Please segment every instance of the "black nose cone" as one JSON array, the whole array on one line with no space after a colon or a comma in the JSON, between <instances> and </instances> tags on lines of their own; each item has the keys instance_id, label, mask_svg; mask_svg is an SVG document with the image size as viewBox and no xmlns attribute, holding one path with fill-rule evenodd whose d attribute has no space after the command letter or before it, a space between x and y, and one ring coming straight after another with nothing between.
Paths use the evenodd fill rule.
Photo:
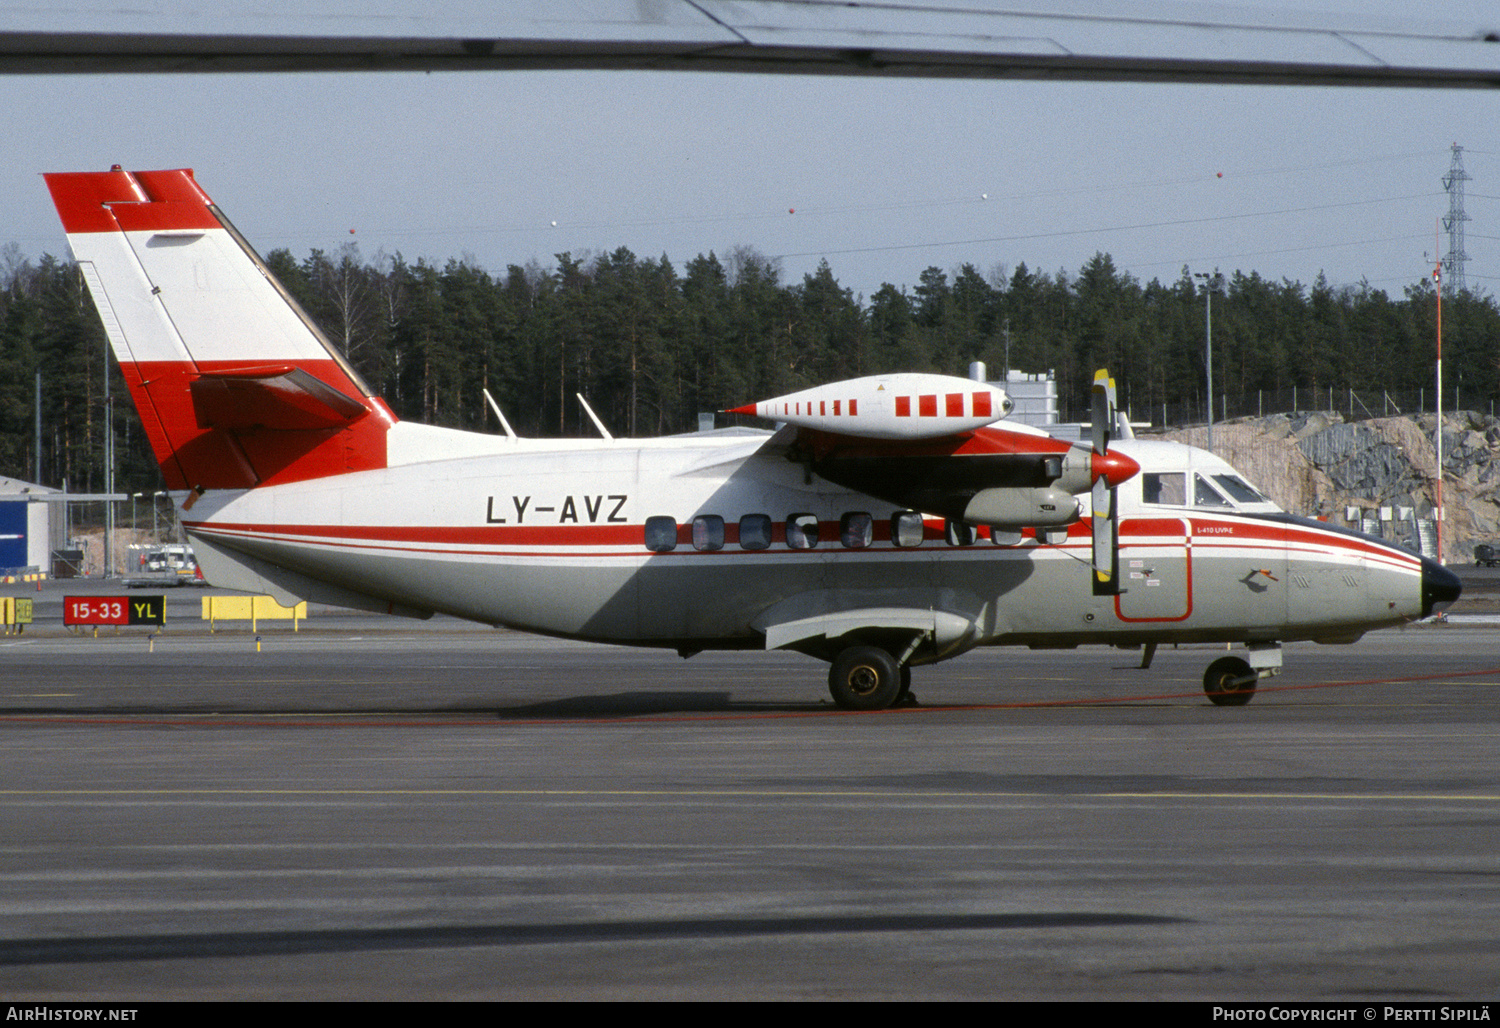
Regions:
<instances>
[{"instance_id":1,"label":"black nose cone","mask_svg":"<svg viewBox=\"0 0 1500 1028\"><path fill-rule=\"evenodd\" d=\"M1423 617L1429 616L1436 611L1444 609L1459 598L1462 590L1461 582L1455 574L1431 558L1422 557L1422 568Z\"/></svg>"}]
</instances>

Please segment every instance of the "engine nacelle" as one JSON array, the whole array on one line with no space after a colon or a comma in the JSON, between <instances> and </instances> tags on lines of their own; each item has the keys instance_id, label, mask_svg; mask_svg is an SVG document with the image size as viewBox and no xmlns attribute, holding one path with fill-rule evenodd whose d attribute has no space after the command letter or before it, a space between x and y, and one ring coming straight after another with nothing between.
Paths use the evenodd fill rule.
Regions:
<instances>
[{"instance_id":1,"label":"engine nacelle","mask_svg":"<svg viewBox=\"0 0 1500 1028\"><path fill-rule=\"evenodd\" d=\"M866 377L823 386L732 409L729 413L746 414L821 431L875 439L929 439L977 429L1005 417L1014 406L1003 388L959 377L925 374L894 374Z\"/></svg>"},{"instance_id":2,"label":"engine nacelle","mask_svg":"<svg viewBox=\"0 0 1500 1028\"><path fill-rule=\"evenodd\" d=\"M1070 524L1079 519L1080 507L1077 498L1056 486L1040 488L995 488L982 490L975 494L966 507L963 518L966 523L1015 530L1028 527L1058 527Z\"/></svg>"}]
</instances>

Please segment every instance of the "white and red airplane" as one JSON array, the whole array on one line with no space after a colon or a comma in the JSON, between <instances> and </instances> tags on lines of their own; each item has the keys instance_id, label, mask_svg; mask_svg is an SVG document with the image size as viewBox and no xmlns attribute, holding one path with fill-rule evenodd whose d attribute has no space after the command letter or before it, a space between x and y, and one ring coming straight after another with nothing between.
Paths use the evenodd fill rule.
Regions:
<instances>
[{"instance_id":1,"label":"white and red airplane","mask_svg":"<svg viewBox=\"0 0 1500 1028\"><path fill-rule=\"evenodd\" d=\"M1458 578L1435 562L1380 541L1281 512L1217 456L1180 444L1112 439L1113 383L1097 378L1092 445L1064 443L1030 427L997 425L1011 407L1003 389L965 379L926 375L869 376L735 409L781 423L775 432L720 431L645 440L536 440L444 429L398 420L311 322L186 170L130 172L47 174L46 181L206 578L219 585L420 618L438 612L542 634L675 649L685 656L707 649L793 649L829 661L832 698L843 707L878 710L909 694L910 670L987 644L1066 648L1089 643L1146 648L1143 667L1163 642L1241 642L1247 653L1214 661L1203 687L1216 704L1248 703L1259 677L1280 671L1282 641L1352 642L1366 631L1420 619L1458 598Z\"/></svg>"}]
</instances>

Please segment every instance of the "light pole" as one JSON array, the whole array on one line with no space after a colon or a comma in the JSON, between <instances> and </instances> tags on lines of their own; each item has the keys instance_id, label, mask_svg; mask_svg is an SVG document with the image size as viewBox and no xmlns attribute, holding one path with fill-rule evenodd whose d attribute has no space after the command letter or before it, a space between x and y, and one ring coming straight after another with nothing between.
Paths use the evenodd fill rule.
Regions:
<instances>
[{"instance_id":1,"label":"light pole","mask_svg":"<svg viewBox=\"0 0 1500 1028\"><path fill-rule=\"evenodd\" d=\"M1204 280L1206 307L1205 348L1206 355L1207 447L1209 451L1213 451L1212 352L1212 337L1211 333L1212 323L1212 296L1222 280L1222 276L1216 271L1211 275L1207 273L1194 273L1194 277Z\"/></svg>"},{"instance_id":2,"label":"light pole","mask_svg":"<svg viewBox=\"0 0 1500 1028\"><path fill-rule=\"evenodd\" d=\"M160 543L159 528L157 527L158 505L158 498L169 494L162 491L155 491L153 495L153 544Z\"/></svg>"},{"instance_id":3,"label":"light pole","mask_svg":"<svg viewBox=\"0 0 1500 1028\"><path fill-rule=\"evenodd\" d=\"M110 498L105 501L106 511L106 524L104 541L105 559L105 569L103 577L108 578L115 574L115 553L114 538L116 526L116 518L114 494L115 472L114 438L112 420L113 411L109 388L109 365L107 355L105 361L104 411L105 423L105 492Z\"/></svg>"},{"instance_id":4,"label":"light pole","mask_svg":"<svg viewBox=\"0 0 1500 1028\"><path fill-rule=\"evenodd\" d=\"M132 508L131 523L130 528L131 548L134 549L138 544L139 521L137 514L137 501L144 495L138 491L131 494ZM143 562L139 551L137 557L139 563ZM139 567L131 567L128 571L138 571Z\"/></svg>"},{"instance_id":5,"label":"light pole","mask_svg":"<svg viewBox=\"0 0 1500 1028\"><path fill-rule=\"evenodd\" d=\"M1442 283L1441 279L1442 263L1440 258L1433 270L1436 307L1436 423L1435 441L1436 461L1435 530L1436 558L1439 564L1444 564L1443 537L1444 518L1443 485L1444 468L1443 463L1442 346L1442 326L1441 315Z\"/></svg>"}]
</instances>

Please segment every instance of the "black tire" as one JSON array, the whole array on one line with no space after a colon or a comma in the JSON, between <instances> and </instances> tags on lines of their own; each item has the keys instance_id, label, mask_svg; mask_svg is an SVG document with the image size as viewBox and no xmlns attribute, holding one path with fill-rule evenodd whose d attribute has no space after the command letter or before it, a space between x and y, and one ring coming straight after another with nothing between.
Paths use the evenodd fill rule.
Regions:
<instances>
[{"instance_id":1,"label":"black tire","mask_svg":"<svg viewBox=\"0 0 1500 1028\"><path fill-rule=\"evenodd\" d=\"M885 709L892 705L901 692L901 674L895 659L889 652L875 646L853 646L841 651L833 663L829 675L829 689L835 704L843 709L867 711Z\"/></svg>"},{"instance_id":2,"label":"black tire","mask_svg":"<svg viewBox=\"0 0 1500 1028\"><path fill-rule=\"evenodd\" d=\"M917 707L917 700L911 688L912 676L910 666L903 663L900 668L900 688L896 699L893 704L894 707Z\"/></svg>"},{"instance_id":3,"label":"black tire","mask_svg":"<svg viewBox=\"0 0 1500 1028\"><path fill-rule=\"evenodd\" d=\"M1241 706L1249 703L1257 688L1255 678L1241 685L1233 684L1238 680L1255 673L1247 662L1237 657L1223 657L1210 664L1204 675L1203 684L1204 691L1211 703L1221 706Z\"/></svg>"}]
</instances>

